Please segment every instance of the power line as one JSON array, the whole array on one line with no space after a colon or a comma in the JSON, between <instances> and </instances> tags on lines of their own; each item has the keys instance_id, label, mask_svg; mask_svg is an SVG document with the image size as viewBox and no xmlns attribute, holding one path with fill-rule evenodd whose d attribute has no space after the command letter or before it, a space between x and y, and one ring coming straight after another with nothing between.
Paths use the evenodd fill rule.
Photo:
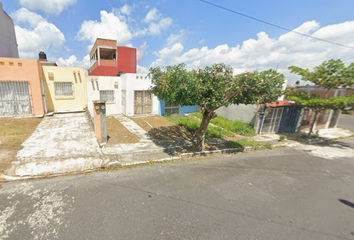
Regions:
<instances>
[{"instance_id":1,"label":"power line","mask_svg":"<svg viewBox=\"0 0 354 240\"><path fill-rule=\"evenodd\" d=\"M320 41L321 41L339 46L349 48L354 50L354 47L331 41L325 39L319 38L306 34L289 29L276 24L271 23L242 13L222 6L208 1L203 0L199 0L199 1L224 10L242 16L271 26L290 32L307 37Z\"/></svg>"}]
</instances>

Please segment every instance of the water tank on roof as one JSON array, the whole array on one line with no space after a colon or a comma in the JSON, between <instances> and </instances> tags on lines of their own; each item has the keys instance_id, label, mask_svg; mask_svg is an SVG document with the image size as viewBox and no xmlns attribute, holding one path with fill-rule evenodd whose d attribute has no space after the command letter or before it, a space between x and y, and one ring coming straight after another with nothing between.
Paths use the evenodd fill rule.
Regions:
<instances>
[{"instance_id":1,"label":"water tank on roof","mask_svg":"<svg viewBox=\"0 0 354 240\"><path fill-rule=\"evenodd\" d=\"M40 52L39 53L39 59L47 60L46 54L42 51Z\"/></svg>"}]
</instances>

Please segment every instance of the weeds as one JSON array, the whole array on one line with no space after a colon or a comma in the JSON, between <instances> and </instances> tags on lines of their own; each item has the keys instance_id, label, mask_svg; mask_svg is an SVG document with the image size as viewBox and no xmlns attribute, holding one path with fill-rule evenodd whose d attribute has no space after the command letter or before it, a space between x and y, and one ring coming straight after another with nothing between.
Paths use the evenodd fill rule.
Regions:
<instances>
[{"instance_id":1,"label":"weeds","mask_svg":"<svg viewBox=\"0 0 354 240\"><path fill-rule=\"evenodd\" d=\"M211 120L211 124L212 123L227 130L240 135L247 136L255 136L256 134L254 129L249 125L241 121L233 121L223 117L221 116L219 116ZM191 113L192 116L197 117L201 119L203 117L202 116L201 112Z\"/></svg>"},{"instance_id":2,"label":"weeds","mask_svg":"<svg viewBox=\"0 0 354 240\"><path fill-rule=\"evenodd\" d=\"M193 133L197 131L200 125L200 121L196 119L186 116L165 116L169 119L176 122L181 125L182 125L186 128L191 132L193 132ZM229 131L225 130L218 127L210 126L208 126L206 133L206 138L221 138L225 135L226 136L231 137L234 135Z\"/></svg>"}]
</instances>

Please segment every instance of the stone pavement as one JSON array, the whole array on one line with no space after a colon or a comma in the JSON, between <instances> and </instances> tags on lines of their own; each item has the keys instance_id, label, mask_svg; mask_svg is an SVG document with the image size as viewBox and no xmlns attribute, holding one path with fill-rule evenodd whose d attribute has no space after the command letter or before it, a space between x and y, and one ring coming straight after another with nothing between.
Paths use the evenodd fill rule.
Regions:
<instances>
[{"instance_id":1,"label":"stone pavement","mask_svg":"<svg viewBox=\"0 0 354 240\"><path fill-rule=\"evenodd\" d=\"M173 159L174 157L170 151L162 146L158 146L153 140L148 133L139 126L135 122L121 114L114 116L118 121L137 137L141 141L138 143L128 144L106 145L102 145L102 153L109 155L114 155L119 163L115 162L113 164L124 165L128 165L140 163L152 160L163 159Z\"/></svg>"},{"instance_id":2,"label":"stone pavement","mask_svg":"<svg viewBox=\"0 0 354 240\"><path fill-rule=\"evenodd\" d=\"M114 117L122 124L131 132L142 142L152 142L152 138L147 134L145 130L144 130L138 125L133 121L127 117L122 114L114 115Z\"/></svg>"},{"instance_id":3,"label":"stone pavement","mask_svg":"<svg viewBox=\"0 0 354 240\"><path fill-rule=\"evenodd\" d=\"M71 172L82 172L101 167L106 161L100 149L91 126L85 113L71 113L69 114L56 114L51 117L45 117L34 132L22 145L22 149L17 154L18 161L13 162L10 168L4 171L8 178L13 177L29 177L42 176L56 174L61 174Z\"/></svg>"}]
</instances>

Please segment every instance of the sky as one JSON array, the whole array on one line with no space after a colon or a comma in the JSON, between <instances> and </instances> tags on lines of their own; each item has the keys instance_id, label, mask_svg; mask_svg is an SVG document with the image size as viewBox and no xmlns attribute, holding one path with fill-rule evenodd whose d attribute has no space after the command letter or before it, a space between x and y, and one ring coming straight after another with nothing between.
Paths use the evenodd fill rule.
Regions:
<instances>
[{"instance_id":1,"label":"sky","mask_svg":"<svg viewBox=\"0 0 354 240\"><path fill-rule=\"evenodd\" d=\"M20 57L37 59L39 51L44 51L49 61L56 61L59 66L73 66L89 68L89 52L96 38L117 39L117 45L135 47L138 51L138 72L147 73L150 67L173 65L184 62L189 69L208 66L221 62L231 66L236 74L246 71L261 70L272 68L284 73L290 84L299 79L286 69L292 65L310 69L324 61L332 59L341 59L347 64L354 62L354 0L335 1L331 0L299 0L295 1L273 0L262 1L258 0L207 0L225 8L298 32L348 46L344 47L320 41L268 25L216 7L199 0L158 0L152 1L106 0L1 0L4 9L12 18L14 22Z\"/></svg>"}]
</instances>

